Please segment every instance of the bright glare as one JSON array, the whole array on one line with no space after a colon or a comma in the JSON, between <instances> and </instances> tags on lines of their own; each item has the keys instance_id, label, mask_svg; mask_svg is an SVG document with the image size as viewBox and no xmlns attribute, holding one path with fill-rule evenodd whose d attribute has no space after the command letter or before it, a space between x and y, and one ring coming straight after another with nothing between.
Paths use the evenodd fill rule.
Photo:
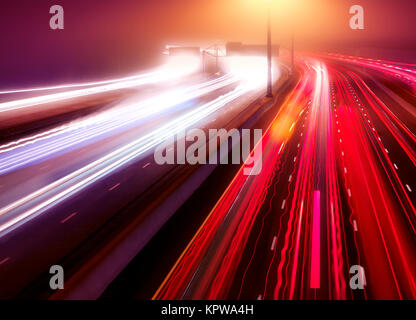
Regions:
<instances>
[{"instance_id":1,"label":"bright glare","mask_svg":"<svg viewBox=\"0 0 416 320\"><path fill-rule=\"evenodd\" d=\"M235 75L252 88L258 88L266 85L267 81L267 58L259 56L235 56L231 57L226 57L224 60L224 68L229 72ZM279 76L278 71L272 70L272 74L274 79Z\"/></svg>"}]
</instances>

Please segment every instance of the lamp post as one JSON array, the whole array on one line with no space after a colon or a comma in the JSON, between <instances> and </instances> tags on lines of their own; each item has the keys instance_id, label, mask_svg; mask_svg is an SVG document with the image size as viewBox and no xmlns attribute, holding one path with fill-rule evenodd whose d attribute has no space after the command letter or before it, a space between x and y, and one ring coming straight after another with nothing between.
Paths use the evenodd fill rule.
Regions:
<instances>
[{"instance_id":1,"label":"lamp post","mask_svg":"<svg viewBox=\"0 0 416 320\"><path fill-rule=\"evenodd\" d=\"M266 2L268 3L267 13L267 51L268 69L267 90L267 97L273 97L272 88L272 63L271 59L272 55L271 32L271 0L270 0Z\"/></svg>"},{"instance_id":2,"label":"lamp post","mask_svg":"<svg viewBox=\"0 0 416 320\"><path fill-rule=\"evenodd\" d=\"M292 29L291 40L291 72L293 75L294 71L294 32Z\"/></svg>"}]
</instances>

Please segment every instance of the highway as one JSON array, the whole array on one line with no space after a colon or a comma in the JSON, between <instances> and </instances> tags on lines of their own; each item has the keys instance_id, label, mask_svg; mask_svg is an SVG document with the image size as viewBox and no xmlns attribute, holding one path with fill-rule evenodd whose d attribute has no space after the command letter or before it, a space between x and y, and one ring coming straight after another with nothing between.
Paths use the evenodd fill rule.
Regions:
<instances>
[{"instance_id":1,"label":"highway","mask_svg":"<svg viewBox=\"0 0 416 320\"><path fill-rule=\"evenodd\" d=\"M326 53L304 53L296 56L295 73L288 77L289 69L279 62L274 71L276 92L274 99L264 99L266 59L249 57L229 57L219 74L200 75L198 63L174 60L159 69L142 74L118 79L27 89L0 91L0 128L4 134L0 149L0 297L38 297L56 299L89 298L202 299L416 299L416 293L416 135L416 64ZM263 129L263 137L251 151L251 156L262 154L261 162L224 165L156 165L153 155L155 148L169 138L192 128ZM53 264L62 264L67 272L65 290L51 292L48 288L48 267ZM364 290L350 287L350 267L359 265L363 268Z\"/></svg>"}]
</instances>

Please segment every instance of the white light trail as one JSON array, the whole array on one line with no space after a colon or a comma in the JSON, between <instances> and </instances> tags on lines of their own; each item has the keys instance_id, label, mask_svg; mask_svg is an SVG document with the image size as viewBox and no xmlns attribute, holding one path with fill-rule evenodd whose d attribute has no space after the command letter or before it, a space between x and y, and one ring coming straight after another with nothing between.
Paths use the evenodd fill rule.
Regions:
<instances>
[{"instance_id":1,"label":"white light trail","mask_svg":"<svg viewBox=\"0 0 416 320\"><path fill-rule=\"evenodd\" d=\"M173 57L168 63L157 71L140 76L119 79L100 82L94 82L101 85L98 86L68 91L10 101L0 103L0 113L26 108L39 105L91 95L117 90L130 88L152 83L158 83L174 79L180 78L193 73L198 70L200 63L198 58L188 57L185 62L182 57ZM47 89L63 87L75 87L90 86L95 83L88 83L84 84L50 87ZM39 88L22 90L25 92L39 91ZM10 92L20 92L18 89ZM0 93L9 93L5 91ZM46 90L44 87L42 90Z\"/></svg>"},{"instance_id":2,"label":"white light trail","mask_svg":"<svg viewBox=\"0 0 416 320\"><path fill-rule=\"evenodd\" d=\"M59 179L11 203L0 209L0 237L8 233L27 221L43 213L49 208L63 201L75 193L79 192L99 179L110 174L124 165L151 150L170 137L181 133L218 111L232 101L263 85L263 81L258 78L257 87L255 82L252 78L250 81L244 81L231 91L203 105L197 106L183 114L178 116L157 128L133 141L113 151ZM228 75L221 80L211 82L210 86L217 88L222 86L226 83L232 83L236 81L234 73L232 76ZM202 90L201 95L207 89L205 85L199 85L198 89ZM42 148L39 152L46 152Z\"/></svg>"}]
</instances>

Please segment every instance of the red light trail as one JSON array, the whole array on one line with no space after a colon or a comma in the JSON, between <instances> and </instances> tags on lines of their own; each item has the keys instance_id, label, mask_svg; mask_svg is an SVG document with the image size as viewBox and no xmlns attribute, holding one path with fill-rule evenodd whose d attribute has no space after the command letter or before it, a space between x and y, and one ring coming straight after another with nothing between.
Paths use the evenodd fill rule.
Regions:
<instances>
[{"instance_id":1,"label":"red light trail","mask_svg":"<svg viewBox=\"0 0 416 320\"><path fill-rule=\"evenodd\" d=\"M414 81L414 71L411 66L380 61L374 62L358 58L348 58L329 56L321 56L319 60L307 58L297 60L301 75L298 85L281 108L263 137L263 170L258 176L244 177L240 170L171 270L155 294L153 299L222 299L233 298L266 299L338 299L363 298L391 299L416 298L415 201L409 184L415 173L415 136L402 118L379 97L367 83L364 72L349 66L360 65L373 72L382 72L383 77L393 77L402 81ZM349 268L353 265L364 266L366 287L360 294L349 288ZM394 156L400 156L407 174L399 172Z\"/></svg>"}]
</instances>

